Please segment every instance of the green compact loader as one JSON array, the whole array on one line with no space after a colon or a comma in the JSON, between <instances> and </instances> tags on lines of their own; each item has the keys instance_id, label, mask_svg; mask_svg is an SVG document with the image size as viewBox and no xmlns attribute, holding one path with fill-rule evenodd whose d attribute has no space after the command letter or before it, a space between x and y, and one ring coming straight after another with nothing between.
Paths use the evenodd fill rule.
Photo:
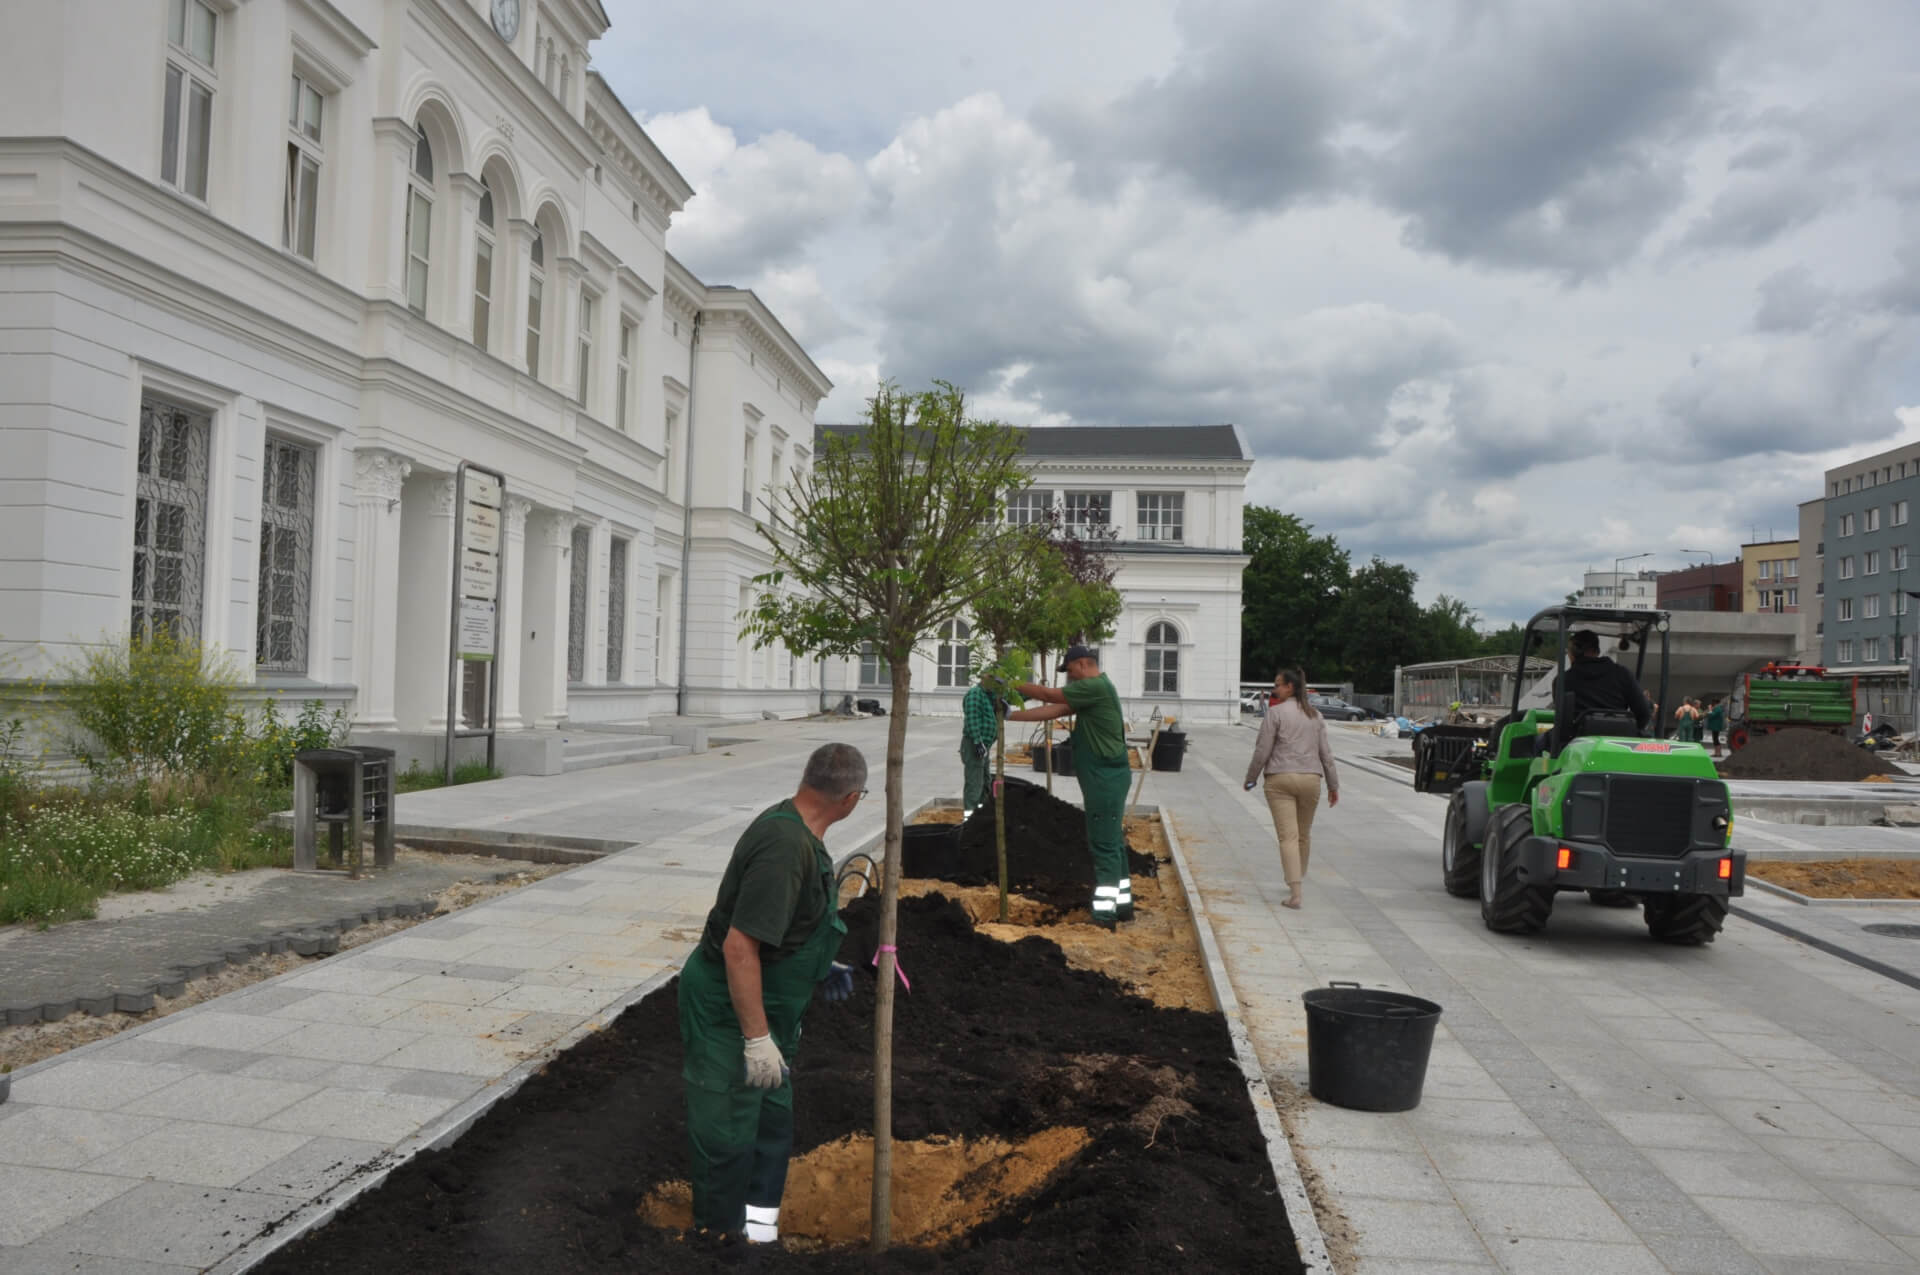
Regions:
<instances>
[{"instance_id":1,"label":"green compact loader","mask_svg":"<svg viewBox=\"0 0 1920 1275\"><path fill-rule=\"evenodd\" d=\"M1651 936L1667 943L1710 943L1721 929L1732 898L1744 893L1745 854L1730 848L1733 817L1728 791L1704 746L1644 737L1631 714L1599 712L1576 716L1559 700L1572 632L1591 628L1612 657L1633 653L1633 668L1643 688L1649 644L1658 638L1659 658L1655 704L1666 705L1669 658L1667 613L1556 606L1534 615L1525 629L1511 714L1491 727L1452 728L1448 734L1478 733L1478 741L1430 751L1416 763L1416 788L1449 794L1442 849L1443 885L1452 896L1478 898L1486 927L1499 932L1530 934L1545 925L1560 891L1584 890L1602 906L1641 906ZM1538 644L1556 650L1554 675L1528 688L1524 662Z\"/></svg>"}]
</instances>

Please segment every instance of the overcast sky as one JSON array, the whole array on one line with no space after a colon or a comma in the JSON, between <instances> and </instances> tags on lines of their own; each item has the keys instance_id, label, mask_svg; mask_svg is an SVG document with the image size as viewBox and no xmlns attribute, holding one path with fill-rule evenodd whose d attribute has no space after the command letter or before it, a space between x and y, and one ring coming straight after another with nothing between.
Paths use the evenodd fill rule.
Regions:
<instances>
[{"instance_id":1,"label":"overcast sky","mask_svg":"<svg viewBox=\"0 0 1920 1275\"><path fill-rule=\"evenodd\" d=\"M852 420L880 376L918 387L939 376L970 387L983 414L1025 424L1239 423L1256 454L1248 498L1299 514L1352 550L1406 561L1421 574L1420 596L1463 596L1491 622L1525 617L1619 555L1655 551L1642 565L1670 569L1772 533L1790 537L1827 464L1920 437L1920 10L1914 0L1656 0L1410 0L1406 3L1248 0L861 0L607 0L615 24L593 61L698 191L669 234L670 248L707 280L754 287L837 384L818 419Z\"/></svg>"}]
</instances>

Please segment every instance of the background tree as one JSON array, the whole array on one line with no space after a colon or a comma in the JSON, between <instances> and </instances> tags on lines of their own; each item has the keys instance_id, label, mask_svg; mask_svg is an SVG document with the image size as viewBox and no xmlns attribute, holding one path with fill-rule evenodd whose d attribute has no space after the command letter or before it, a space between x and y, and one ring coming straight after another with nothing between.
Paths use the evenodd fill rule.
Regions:
<instances>
[{"instance_id":1,"label":"background tree","mask_svg":"<svg viewBox=\"0 0 1920 1275\"><path fill-rule=\"evenodd\" d=\"M910 396L885 383L868 402L865 427L853 435L826 435L812 468L775 495L763 534L771 548L774 570L756 580L762 590L749 610L747 630L761 646L780 640L797 653L850 655L869 642L891 667L891 701L885 770L885 871L881 891L875 1027L874 1161L871 1230L876 1253L890 1244L892 1047L898 888L903 805L902 782L912 653L921 636L972 609L991 589L1005 534L1001 502L1029 482L1020 463L1024 436L1002 425L967 420L964 393L946 382Z\"/></svg>"},{"instance_id":2,"label":"background tree","mask_svg":"<svg viewBox=\"0 0 1920 1275\"><path fill-rule=\"evenodd\" d=\"M1518 656L1521 651L1524 634L1522 625L1515 621L1501 629L1480 633L1480 654L1488 656Z\"/></svg>"},{"instance_id":3,"label":"background tree","mask_svg":"<svg viewBox=\"0 0 1920 1275\"><path fill-rule=\"evenodd\" d=\"M1346 589L1340 614L1340 629L1356 691L1377 694L1391 689L1395 667L1416 661L1423 620L1422 611L1413 597L1417 574L1403 564L1390 563L1375 555L1368 565L1354 572Z\"/></svg>"},{"instance_id":4,"label":"background tree","mask_svg":"<svg viewBox=\"0 0 1920 1275\"><path fill-rule=\"evenodd\" d=\"M1342 596L1351 575L1348 554L1331 535L1313 536L1311 526L1294 515L1254 504L1245 508L1242 546L1251 559L1242 580L1242 681L1269 681L1280 667L1303 666L1316 681L1338 680L1348 671L1339 623Z\"/></svg>"},{"instance_id":5,"label":"background tree","mask_svg":"<svg viewBox=\"0 0 1920 1275\"><path fill-rule=\"evenodd\" d=\"M1422 611L1420 641L1412 659L1402 662L1422 662L1465 659L1475 657L1484 651L1479 631L1480 617L1464 601L1441 593L1435 601Z\"/></svg>"}]
</instances>

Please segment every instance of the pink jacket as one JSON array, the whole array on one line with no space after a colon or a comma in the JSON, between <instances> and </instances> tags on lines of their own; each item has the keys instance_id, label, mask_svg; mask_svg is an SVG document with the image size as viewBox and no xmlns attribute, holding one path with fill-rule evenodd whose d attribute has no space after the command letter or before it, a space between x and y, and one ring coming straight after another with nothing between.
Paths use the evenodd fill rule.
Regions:
<instances>
[{"instance_id":1,"label":"pink jacket","mask_svg":"<svg viewBox=\"0 0 1920 1275\"><path fill-rule=\"evenodd\" d=\"M1330 795L1338 792L1337 770L1329 745L1325 719L1317 715L1310 718L1296 699L1289 699L1272 705L1264 715L1258 739L1244 781L1250 785L1264 775L1285 773L1316 774L1324 777Z\"/></svg>"}]
</instances>

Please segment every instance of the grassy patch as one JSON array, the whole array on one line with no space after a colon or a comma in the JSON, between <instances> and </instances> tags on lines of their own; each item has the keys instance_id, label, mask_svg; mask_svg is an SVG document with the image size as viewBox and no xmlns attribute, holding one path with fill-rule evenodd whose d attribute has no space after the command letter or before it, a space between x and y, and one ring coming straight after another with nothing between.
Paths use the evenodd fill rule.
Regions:
<instances>
[{"instance_id":1,"label":"grassy patch","mask_svg":"<svg viewBox=\"0 0 1920 1275\"><path fill-rule=\"evenodd\" d=\"M396 790L403 793L423 791L447 786L442 769L422 770L416 762L395 777ZM453 781L454 785L488 781L503 777L501 772L488 766L483 762L468 762L456 766Z\"/></svg>"}]
</instances>

